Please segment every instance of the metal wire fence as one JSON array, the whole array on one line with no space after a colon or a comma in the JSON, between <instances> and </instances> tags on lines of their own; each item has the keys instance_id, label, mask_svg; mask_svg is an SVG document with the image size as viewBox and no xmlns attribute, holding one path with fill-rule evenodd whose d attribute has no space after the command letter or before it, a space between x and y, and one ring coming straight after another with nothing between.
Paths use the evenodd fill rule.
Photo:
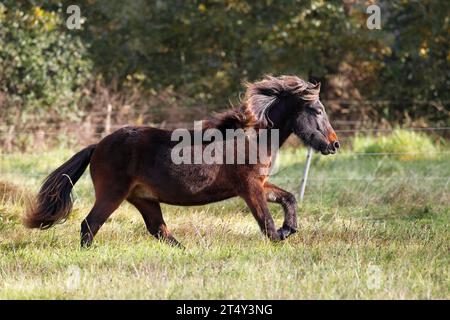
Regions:
<instances>
[{"instance_id":1,"label":"metal wire fence","mask_svg":"<svg viewBox=\"0 0 450 320\"><path fill-rule=\"evenodd\" d=\"M347 182L385 182L402 180L403 181L420 181L435 182L443 185L444 191L450 186L450 176L407 176L379 177L370 173L366 176L318 177L312 176L308 178L308 184L317 184L330 183L338 181ZM401 156L420 157L424 156L428 157L433 156L448 159L450 164L450 150L439 150L428 152L357 152L350 150L339 152L332 157L337 159L345 157L350 157L354 159L363 161L367 157L377 157L381 158ZM18 178L33 178L41 181L49 172L39 172L33 171L33 167L29 165L28 169L12 170L5 170L3 165L5 161L10 161L21 158L24 154L15 152L16 153L0 153L0 180L4 179L13 181ZM356 134L361 133L365 134L369 133L385 133L393 131L397 129L372 128L374 129L346 129L336 130L336 132L342 132ZM435 127L412 127L402 128L402 130L412 131L441 132L446 130L450 130L450 126L437 126ZM59 131L51 131L51 128L47 128L44 135L67 135L76 136L81 132L74 129ZM287 176L283 177L283 181L300 184L301 176L299 172L299 176L291 177ZM14 132L14 135L27 135L36 134L31 130L22 130ZM0 135L9 134L9 133L0 129ZM96 132L95 135L100 136L104 135L104 132ZM29 158L39 157L39 154L34 155L31 153ZM112 128L124 127L123 125L112 126ZM102 126L98 126L97 130L104 129ZM278 174L283 175L283 168ZM298 166L303 166L299 162ZM175 124L181 127L183 125Z\"/></svg>"}]
</instances>

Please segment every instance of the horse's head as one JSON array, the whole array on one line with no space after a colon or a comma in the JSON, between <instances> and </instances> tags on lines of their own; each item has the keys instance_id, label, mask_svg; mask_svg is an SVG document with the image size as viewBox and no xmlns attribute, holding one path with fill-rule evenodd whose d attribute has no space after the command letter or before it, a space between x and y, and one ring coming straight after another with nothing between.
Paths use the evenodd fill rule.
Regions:
<instances>
[{"instance_id":1,"label":"horse's head","mask_svg":"<svg viewBox=\"0 0 450 320\"><path fill-rule=\"evenodd\" d=\"M270 127L279 129L283 128L287 135L293 132L308 146L310 146L325 155L334 154L340 146L335 132L330 124L323 105L319 99L320 87L320 83L314 84L303 80L295 76L282 76L278 77L266 76L263 80L258 82L247 84L247 90L245 100L246 110L252 115L258 125L263 128Z\"/></svg>"},{"instance_id":2,"label":"horse's head","mask_svg":"<svg viewBox=\"0 0 450 320\"><path fill-rule=\"evenodd\" d=\"M325 109L318 96L320 89L320 82L311 89L316 90L317 94L310 95L305 98L301 95L296 97L295 106L296 113L293 125L293 132L308 146L309 146L325 155L336 153L340 146L337 136L328 119Z\"/></svg>"}]
</instances>

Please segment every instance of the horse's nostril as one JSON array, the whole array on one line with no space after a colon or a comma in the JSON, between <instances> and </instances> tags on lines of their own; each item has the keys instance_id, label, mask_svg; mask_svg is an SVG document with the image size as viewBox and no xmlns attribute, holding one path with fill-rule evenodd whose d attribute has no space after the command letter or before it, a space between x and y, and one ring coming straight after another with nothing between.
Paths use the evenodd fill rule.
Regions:
<instances>
[{"instance_id":1,"label":"horse's nostril","mask_svg":"<svg viewBox=\"0 0 450 320\"><path fill-rule=\"evenodd\" d=\"M338 141L334 141L336 142L333 142L333 146L335 149L339 149L340 147L340 143Z\"/></svg>"}]
</instances>

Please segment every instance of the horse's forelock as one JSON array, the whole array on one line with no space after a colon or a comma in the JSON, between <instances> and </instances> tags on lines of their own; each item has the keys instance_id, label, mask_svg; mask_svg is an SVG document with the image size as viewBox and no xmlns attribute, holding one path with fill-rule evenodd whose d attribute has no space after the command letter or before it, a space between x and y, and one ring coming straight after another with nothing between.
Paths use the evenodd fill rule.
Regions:
<instances>
[{"instance_id":1,"label":"horse's forelock","mask_svg":"<svg viewBox=\"0 0 450 320\"><path fill-rule=\"evenodd\" d=\"M247 89L244 100L244 107L248 110L255 116L256 120L261 127L267 127L270 122L271 122L267 115L268 111L281 96L290 95L298 95L303 101L314 101L319 99L320 87L320 83L314 84L305 81L295 76L279 76L281 77L266 76L263 80L253 83L245 83Z\"/></svg>"}]
</instances>

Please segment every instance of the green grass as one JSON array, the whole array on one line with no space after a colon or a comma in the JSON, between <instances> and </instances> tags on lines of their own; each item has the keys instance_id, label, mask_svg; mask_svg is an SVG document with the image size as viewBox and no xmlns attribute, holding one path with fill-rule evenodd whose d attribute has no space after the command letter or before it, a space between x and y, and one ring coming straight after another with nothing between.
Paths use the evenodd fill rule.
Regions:
<instances>
[{"instance_id":1,"label":"green grass","mask_svg":"<svg viewBox=\"0 0 450 320\"><path fill-rule=\"evenodd\" d=\"M354 152L367 153L396 153L396 155L391 155L403 160L412 160L433 158L436 152L439 152L439 149L430 137L422 132L419 132L397 129L388 134L372 136L356 136L352 142Z\"/></svg>"},{"instance_id":2,"label":"green grass","mask_svg":"<svg viewBox=\"0 0 450 320\"><path fill-rule=\"evenodd\" d=\"M86 298L155 298L294 299L339 298L424 299L450 298L449 263L450 169L448 153L436 154L429 159L411 158L406 161L392 157L355 156L345 151L333 157L314 156L304 204L299 207L300 232L282 243L273 244L261 236L256 223L243 202L236 199L200 207L163 206L165 219L173 234L187 247L185 251L169 247L149 236L137 211L125 203L101 229L91 249L79 250L79 224L89 210L93 200L91 179L86 173L75 187L76 200L73 213L66 223L46 231L27 230L20 223L20 215L24 212L25 199L36 192L42 178L76 150L55 150L40 154L0 155L0 180L9 182L0 186L0 299L59 298L63 299ZM271 181L297 194L305 157L304 149L287 149L282 152L280 170ZM282 223L282 209L276 205L269 205L277 223Z\"/></svg>"}]
</instances>

